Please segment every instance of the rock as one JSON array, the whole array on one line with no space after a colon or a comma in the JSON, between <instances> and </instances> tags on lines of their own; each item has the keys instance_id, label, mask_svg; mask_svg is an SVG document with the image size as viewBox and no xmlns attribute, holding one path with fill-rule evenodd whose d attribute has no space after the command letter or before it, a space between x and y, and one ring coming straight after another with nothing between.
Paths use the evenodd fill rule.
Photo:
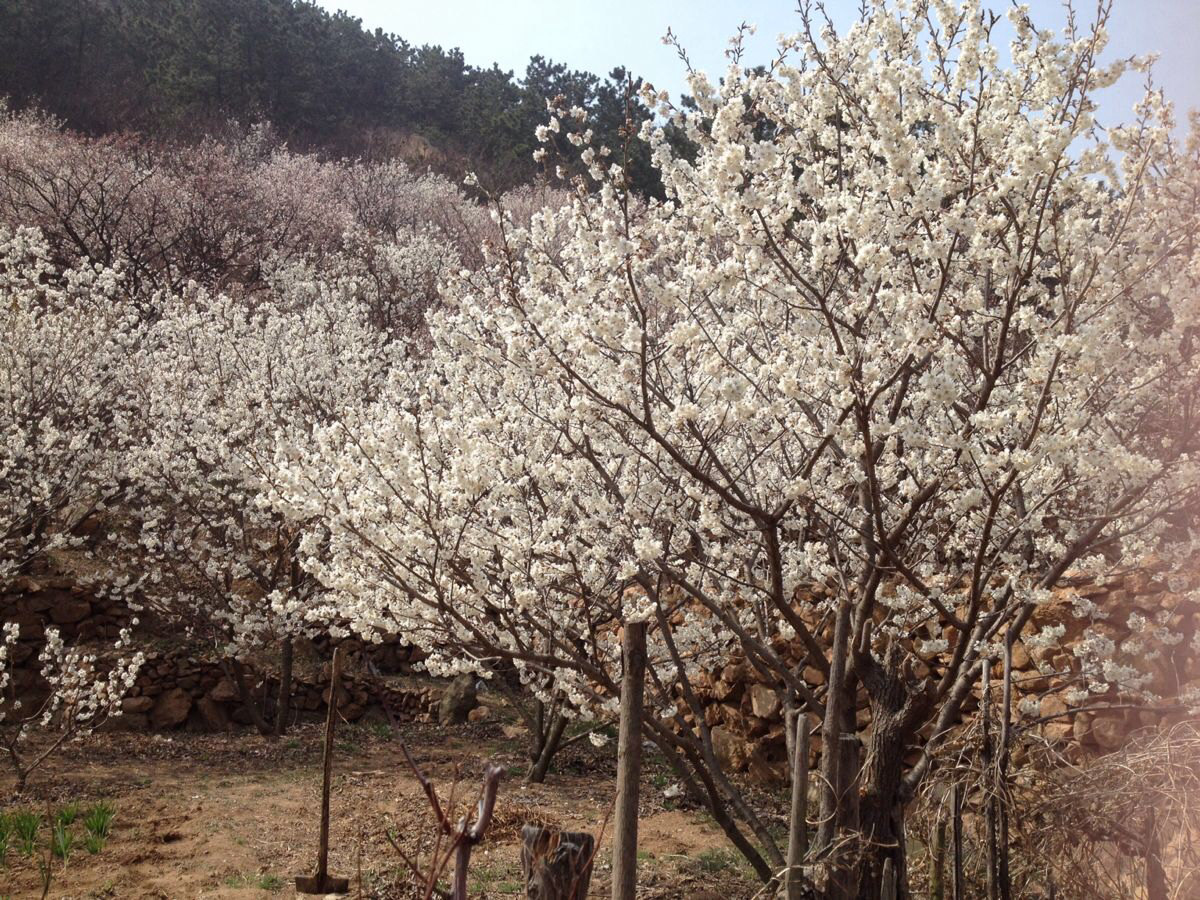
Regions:
<instances>
[{"instance_id":1,"label":"rock","mask_svg":"<svg viewBox=\"0 0 1200 900\"><path fill-rule=\"evenodd\" d=\"M134 714L124 714L111 717L104 721L98 730L108 732L137 732L149 730L149 717L144 714L136 713Z\"/></svg>"},{"instance_id":2,"label":"rock","mask_svg":"<svg viewBox=\"0 0 1200 900\"><path fill-rule=\"evenodd\" d=\"M41 592L29 595L21 599L20 605L22 609L32 612L46 612L52 607L58 598L55 594L46 592ZM16 602L16 595L14 595L12 600L5 598L7 602Z\"/></svg>"},{"instance_id":3,"label":"rock","mask_svg":"<svg viewBox=\"0 0 1200 900\"><path fill-rule=\"evenodd\" d=\"M1030 654L1021 641L1017 641L1013 643L1012 652L1012 665L1014 669L1019 671L1027 669L1031 663Z\"/></svg>"},{"instance_id":4,"label":"rock","mask_svg":"<svg viewBox=\"0 0 1200 900\"><path fill-rule=\"evenodd\" d=\"M457 676L444 690L440 701L438 719L441 725L466 723L470 711L478 705L476 694L476 677L468 672Z\"/></svg>"},{"instance_id":5,"label":"rock","mask_svg":"<svg viewBox=\"0 0 1200 900\"><path fill-rule=\"evenodd\" d=\"M736 733L744 734L747 728L745 718L741 711L738 707L728 704L720 704L718 707L718 713L717 720L724 723L730 730Z\"/></svg>"},{"instance_id":6,"label":"rock","mask_svg":"<svg viewBox=\"0 0 1200 900\"><path fill-rule=\"evenodd\" d=\"M150 713L150 722L155 730L164 730L178 727L185 722L192 705L192 696L183 690L175 687L158 696Z\"/></svg>"},{"instance_id":7,"label":"rock","mask_svg":"<svg viewBox=\"0 0 1200 900\"><path fill-rule=\"evenodd\" d=\"M757 738L761 737L767 733L769 728L770 722L766 719L751 715L746 720L746 736L752 738Z\"/></svg>"},{"instance_id":8,"label":"rock","mask_svg":"<svg viewBox=\"0 0 1200 900\"><path fill-rule=\"evenodd\" d=\"M339 706L338 713L348 722L354 722L361 718L365 712L365 707L360 704L352 702L343 707Z\"/></svg>"},{"instance_id":9,"label":"rock","mask_svg":"<svg viewBox=\"0 0 1200 900\"><path fill-rule=\"evenodd\" d=\"M1069 722L1056 721L1047 723L1042 726L1042 732L1044 737L1048 740L1056 742L1066 741L1073 737L1073 724Z\"/></svg>"},{"instance_id":10,"label":"rock","mask_svg":"<svg viewBox=\"0 0 1200 900\"><path fill-rule=\"evenodd\" d=\"M745 766L752 754L753 748L729 729L723 726L718 726L711 731L714 754L724 770L728 772L738 772Z\"/></svg>"},{"instance_id":11,"label":"rock","mask_svg":"<svg viewBox=\"0 0 1200 900\"><path fill-rule=\"evenodd\" d=\"M19 612L14 615L5 614L5 623L15 623L18 627L20 640L29 641L41 641L45 635L45 623L42 616L32 612Z\"/></svg>"},{"instance_id":12,"label":"rock","mask_svg":"<svg viewBox=\"0 0 1200 900\"><path fill-rule=\"evenodd\" d=\"M778 715L781 707L781 702L778 692L767 685L755 684L750 687L751 708L753 715L763 719L772 719Z\"/></svg>"},{"instance_id":13,"label":"rock","mask_svg":"<svg viewBox=\"0 0 1200 900\"><path fill-rule=\"evenodd\" d=\"M742 683L731 683L721 679L714 682L712 694L719 701L723 701L737 698L742 687Z\"/></svg>"},{"instance_id":14,"label":"rock","mask_svg":"<svg viewBox=\"0 0 1200 900\"><path fill-rule=\"evenodd\" d=\"M502 728L502 734L506 739L513 740L523 737L526 733L526 729L519 725L504 725Z\"/></svg>"},{"instance_id":15,"label":"rock","mask_svg":"<svg viewBox=\"0 0 1200 900\"><path fill-rule=\"evenodd\" d=\"M339 685L337 693L337 705L340 710L349 704L351 700L351 695L344 685ZM331 697L331 688L327 685L321 694L321 701L323 705L328 705Z\"/></svg>"},{"instance_id":16,"label":"rock","mask_svg":"<svg viewBox=\"0 0 1200 900\"><path fill-rule=\"evenodd\" d=\"M467 718L469 722L481 722L490 718L491 712L489 707L481 705L471 710L468 714Z\"/></svg>"},{"instance_id":17,"label":"rock","mask_svg":"<svg viewBox=\"0 0 1200 900\"><path fill-rule=\"evenodd\" d=\"M1095 718L1092 724L1091 733L1095 741L1100 748L1107 751L1118 750L1124 743L1127 736L1127 729L1122 719L1109 716Z\"/></svg>"},{"instance_id":18,"label":"rock","mask_svg":"<svg viewBox=\"0 0 1200 900\"><path fill-rule=\"evenodd\" d=\"M1082 745L1089 741L1091 730L1092 714L1081 712L1074 715L1073 726L1073 737L1076 742Z\"/></svg>"},{"instance_id":19,"label":"rock","mask_svg":"<svg viewBox=\"0 0 1200 900\"><path fill-rule=\"evenodd\" d=\"M738 683L746 680L749 674L749 668L742 659L731 661L724 666L721 673L721 679L731 684Z\"/></svg>"},{"instance_id":20,"label":"rock","mask_svg":"<svg viewBox=\"0 0 1200 900\"><path fill-rule=\"evenodd\" d=\"M222 678L208 693L208 698L218 703L230 702L238 699L239 695L236 686L230 678Z\"/></svg>"},{"instance_id":21,"label":"rock","mask_svg":"<svg viewBox=\"0 0 1200 900\"><path fill-rule=\"evenodd\" d=\"M1057 646L1038 646L1030 654L1035 663L1039 666L1052 666L1054 657L1058 651Z\"/></svg>"},{"instance_id":22,"label":"rock","mask_svg":"<svg viewBox=\"0 0 1200 900\"><path fill-rule=\"evenodd\" d=\"M207 696L196 701L196 708L205 729L211 732L221 732L228 731L231 727L231 720L229 714L224 705Z\"/></svg>"},{"instance_id":23,"label":"rock","mask_svg":"<svg viewBox=\"0 0 1200 900\"><path fill-rule=\"evenodd\" d=\"M21 666L35 655L35 647L30 644L20 642L10 647L10 661L13 667L17 667Z\"/></svg>"},{"instance_id":24,"label":"rock","mask_svg":"<svg viewBox=\"0 0 1200 900\"><path fill-rule=\"evenodd\" d=\"M752 754L748 762L748 774L755 781L765 784L783 784L788 782L790 778L789 768L785 760L771 759L760 749Z\"/></svg>"},{"instance_id":25,"label":"rock","mask_svg":"<svg viewBox=\"0 0 1200 900\"><path fill-rule=\"evenodd\" d=\"M127 697L123 699L121 706L123 714L147 714L154 705L154 699L144 696L138 696L136 697Z\"/></svg>"},{"instance_id":26,"label":"rock","mask_svg":"<svg viewBox=\"0 0 1200 900\"><path fill-rule=\"evenodd\" d=\"M91 605L86 599L72 595L67 595L59 598L49 610L50 620L56 624L72 624L80 622L87 618L91 613Z\"/></svg>"},{"instance_id":27,"label":"rock","mask_svg":"<svg viewBox=\"0 0 1200 900\"><path fill-rule=\"evenodd\" d=\"M1050 695L1052 696L1043 697L1039 706L1039 713L1041 717L1062 716L1067 713L1068 707L1064 700L1058 696Z\"/></svg>"}]
</instances>

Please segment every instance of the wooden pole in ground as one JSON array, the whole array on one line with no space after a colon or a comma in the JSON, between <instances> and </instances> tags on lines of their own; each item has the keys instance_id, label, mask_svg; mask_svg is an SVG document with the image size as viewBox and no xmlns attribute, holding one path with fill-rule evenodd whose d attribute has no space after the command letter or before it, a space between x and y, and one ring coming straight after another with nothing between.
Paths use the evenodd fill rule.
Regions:
<instances>
[{"instance_id":1,"label":"wooden pole in ground","mask_svg":"<svg viewBox=\"0 0 1200 900\"><path fill-rule=\"evenodd\" d=\"M337 713L338 695L340 691L340 674L342 649L338 645L334 650L331 663L330 686L330 695L327 708L327 719L324 742L322 803L319 843L318 871L323 875L327 870L329 835L329 824L333 747Z\"/></svg>"},{"instance_id":2,"label":"wooden pole in ground","mask_svg":"<svg viewBox=\"0 0 1200 900\"><path fill-rule=\"evenodd\" d=\"M991 729L991 660L983 659L981 671L981 709L983 785L985 792L985 813L987 837L986 857L987 869L987 900L1000 900L999 873L999 856L998 799L996 795L995 760Z\"/></svg>"},{"instance_id":3,"label":"wooden pole in ground","mask_svg":"<svg viewBox=\"0 0 1200 900\"><path fill-rule=\"evenodd\" d=\"M946 843L946 821L941 810L939 810L933 838L933 843L930 858L930 900L945 900L944 875L944 870Z\"/></svg>"},{"instance_id":4,"label":"wooden pole in ground","mask_svg":"<svg viewBox=\"0 0 1200 900\"><path fill-rule=\"evenodd\" d=\"M1009 810L1008 769L1012 736L1011 725L1012 683L1012 652L1015 635L1009 633L1006 637L1003 670L1000 740L995 772L994 798L997 805L998 827L998 849L997 869L998 889L1001 900L1011 900L1012 894L1009 866Z\"/></svg>"},{"instance_id":5,"label":"wooden pole in ground","mask_svg":"<svg viewBox=\"0 0 1200 900\"><path fill-rule=\"evenodd\" d=\"M612 859L612 900L635 900L639 788L642 741L641 725L646 658L646 626L644 622L625 624L623 639L624 670L620 690L620 711L617 778Z\"/></svg>"},{"instance_id":6,"label":"wooden pole in ground","mask_svg":"<svg viewBox=\"0 0 1200 900\"><path fill-rule=\"evenodd\" d=\"M1170 895L1168 888L1166 873L1162 863L1161 843L1159 839L1154 813L1151 809L1146 828L1145 855L1145 897L1149 900L1166 900Z\"/></svg>"},{"instance_id":7,"label":"wooden pole in ground","mask_svg":"<svg viewBox=\"0 0 1200 900\"><path fill-rule=\"evenodd\" d=\"M951 799L952 832L953 844L953 900L965 900L965 890L963 864L962 827L962 812L963 802L961 784L956 780L952 786Z\"/></svg>"},{"instance_id":8,"label":"wooden pole in ground","mask_svg":"<svg viewBox=\"0 0 1200 900\"><path fill-rule=\"evenodd\" d=\"M296 881L297 892L314 894L345 893L348 889L348 879L328 876L329 823L333 745L337 712L337 705L340 683L341 647L335 647L331 664L328 710L324 744L324 763L317 871L314 876L297 876Z\"/></svg>"},{"instance_id":9,"label":"wooden pole in ground","mask_svg":"<svg viewBox=\"0 0 1200 900\"><path fill-rule=\"evenodd\" d=\"M881 878L881 891L880 896L881 900L897 900L897 878L893 858L889 857L884 860Z\"/></svg>"},{"instance_id":10,"label":"wooden pole in ground","mask_svg":"<svg viewBox=\"0 0 1200 900\"><path fill-rule=\"evenodd\" d=\"M810 722L804 711L795 713L795 733L792 772L792 789L785 883L787 900L800 900L804 878L800 866L808 850L807 814L809 767Z\"/></svg>"}]
</instances>

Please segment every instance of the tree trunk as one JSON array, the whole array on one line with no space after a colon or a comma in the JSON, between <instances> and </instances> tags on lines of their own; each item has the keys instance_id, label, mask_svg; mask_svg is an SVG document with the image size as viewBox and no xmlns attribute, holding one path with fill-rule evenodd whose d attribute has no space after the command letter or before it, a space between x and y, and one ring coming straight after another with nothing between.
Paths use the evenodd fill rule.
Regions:
<instances>
[{"instance_id":1,"label":"tree trunk","mask_svg":"<svg viewBox=\"0 0 1200 900\"><path fill-rule=\"evenodd\" d=\"M832 846L837 831L839 815L838 787L841 782L839 772L841 755L839 751L844 719L844 707L854 699L847 698L846 667L851 611L851 600L843 596L839 602L835 627L825 715L821 733L822 748L820 767L822 790L819 827L816 842L816 850L823 852Z\"/></svg>"},{"instance_id":2,"label":"tree trunk","mask_svg":"<svg viewBox=\"0 0 1200 900\"><path fill-rule=\"evenodd\" d=\"M278 692L274 731L275 736L281 736L287 728L287 722L290 710L290 698L292 686L292 682L294 647L292 640L288 638L283 641L281 649L281 659L280 680Z\"/></svg>"},{"instance_id":3,"label":"tree trunk","mask_svg":"<svg viewBox=\"0 0 1200 900\"><path fill-rule=\"evenodd\" d=\"M891 872L895 900L908 900L908 877L904 826L903 757L926 707L920 695L910 695L902 665L902 653L898 644L891 643L883 664L865 656L861 661L863 682L868 688L872 705L872 722L864 762L859 773L858 789L854 793L858 803L858 857L854 895L862 900L876 900L885 882L885 872Z\"/></svg>"},{"instance_id":4,"label":"tree trunk","mask_svg":"<svg viewBox=\"0 0 1200 900\"><path fill-rule=\"evenodd\" d=\"M227 670L231 672L244 708L255 726L263 736L273 737L273 730L266 720L259 706L256 702L246 678L245 670L240 661L235 658L230 661Z\"/></svg>"},{"instance_id":5,"label":"tree trunk","mask_svg":"<svg viewBox=\"0 0 1200 900\"><path fill-rule=\"evenodd\" d=\"M646 624L640 622L625 624L623 642L624 669L620 695L620 711L617 788L614 820L612 892L612 900L635 900L639 788L642 738L641 725L646 659Z\"/></svg>"},{"instance_id":6,"label":"tree trunk","mask_svg":"<svg viewBox=\"0 0 1200 900\"><path fill-rule=\"evenodd\" d=\"M533 740L530 753L531 763L535 763L540 759L546 741L545 716L545 703L538 698L535 702L535 712L533 716L533 727L531 728Z\"/></svg>"},{"instance_id":7,"label":"tree trunk","mask_svg":"<svg viewBox=\"0 0 1200 900\"><path fill-rule=\"evenodd\" d=\"M561 713L554 713L548 730L538 737L539 753L526 778L529 783L543 783L551 762L561 743L562 736L569 720Z\"/></svg>"},{"instance_id":8,"label":"tree trunk","mask_svg":"<svg viewBox=\"0 0 1200 900\"><path fill-rule=\"evenodd\" d=\"M859 806L859 827L860 843L854 895L862 900L875 900L879 897L886 864L890 863L896 886L895 897L899 900L907 898L907 874L903 827L903 805L900 800L900 788L903 770L904 733L896 715L885 715L877 708L871 732L866 764L862 770Z\"/></svg>"}]
</instances>

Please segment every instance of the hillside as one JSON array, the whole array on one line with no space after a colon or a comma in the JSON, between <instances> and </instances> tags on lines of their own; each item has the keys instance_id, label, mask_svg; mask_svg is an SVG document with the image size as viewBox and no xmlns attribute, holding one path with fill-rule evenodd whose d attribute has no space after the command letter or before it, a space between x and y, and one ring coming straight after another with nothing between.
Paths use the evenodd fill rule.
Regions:
<instances>
[{"instance_id":1,"label":"hillside","mask_svg":"<svg viewBox=\"0 0 1200 900\"><path fill-rule=\"evenodd\" d=\"M647 113L627 88L640 83L619 68L602 77L535 56L520 75L467 62L458 50L409 44L402 36L364 29L360 19L301 0L9 0L0 6L0 91L17 109L38 105L76 129L95 134L135 130L156 137L191 139L221 131L231 122L270 121L292 147L338 156L403 157L416 136L436 150L422 160L448 172L477 171L487 186L503 190L536 174L534 129L545 120L547 100L557 97L591 112L599 141L615 148L624 144L619 131L628 109L638 121ZM647 147L633 142L631 176L640 192L658 193L658 181L649 164Z\"/></svg>"}]
</instances>

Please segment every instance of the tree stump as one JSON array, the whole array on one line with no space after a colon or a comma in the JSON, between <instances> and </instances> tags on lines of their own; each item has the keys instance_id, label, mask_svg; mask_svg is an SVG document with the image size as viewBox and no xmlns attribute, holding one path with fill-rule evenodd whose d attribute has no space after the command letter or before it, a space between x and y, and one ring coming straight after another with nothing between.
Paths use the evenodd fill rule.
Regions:
<instances>
[{"instance_id":1,"label":"tree stump","mask_svg":"<svg viewBox=\"0 0 1200 900\"><path fill-rule=\"evenodd\" d=\"M595 852L595 840L590 834L552 830L538 825L525 825L522 829L521 861L528 900L586 900Z\"/></svg>"}]
</instances>

